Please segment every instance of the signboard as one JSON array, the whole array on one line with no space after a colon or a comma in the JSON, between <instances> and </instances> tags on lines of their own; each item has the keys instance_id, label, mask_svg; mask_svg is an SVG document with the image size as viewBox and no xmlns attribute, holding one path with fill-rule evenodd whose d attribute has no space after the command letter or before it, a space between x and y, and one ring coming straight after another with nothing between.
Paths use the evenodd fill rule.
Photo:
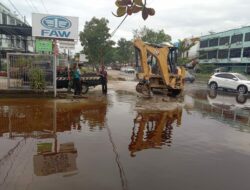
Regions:
<instances>
[{"instance_id":1,"label":"signboard","mask_svg":"<svg viewBox=\"0 0 250 190\"><path fill-rule=\"evenodd\" d=\"M75 42L73 41L64 41L60 40L58 41L59 43L59 48L64 49L75 49Z\"/></svg>"},{"instance_id":2,"label":"signboard","mask_svg":"<svg viewBox=\"0 0 250 190\"><path fill-rule=\"evenodd\" d=\"M88 62L87 58L86 58L85 54L80 54L79 61L82 62Z\"/></svg>"},{"instance_id":3,"label":"signboard","mask_svg":"<svg viewBox=\"0 0 250 190\"><path fill-rule=\"evenodd\" d=\"M52 52L52 41L50 40L38 40L38 38L35 42L36 52Z\"/></svg>"},{"instance_id":4,"label":"signboard","mask_svg":"<svg viewBox=\"0 0 250 190\"><path fill-rule=\"evenodd\" d=\"M78 39L78 17L59 16L55 15L41 14L37 13L33 13L32 16L32 35L38 37L54 38L59 39Z\"/></svg>"}]
</instances>

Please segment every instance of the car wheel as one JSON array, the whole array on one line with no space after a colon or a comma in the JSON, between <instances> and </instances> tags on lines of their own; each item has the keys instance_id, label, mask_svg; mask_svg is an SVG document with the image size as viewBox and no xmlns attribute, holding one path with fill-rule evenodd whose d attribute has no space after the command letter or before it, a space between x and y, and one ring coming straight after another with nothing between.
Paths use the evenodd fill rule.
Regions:
<instances>
[{"instance_id":1,"label":"car wheel","mask_svg":"<svg viewBox=\"0 0 250 190\"><path fill-rule=\"evenodd\" d=\"M238 87L238 92L241 94L246 94L247 92L247 87L243 85L242 85Z\"/></svg>"},{"instance_id":2,"label":"car wheel","mask_svg":"<svg viewBox=\"0 0 250 190\"><path fill-rule=\"evenodd\" d=\"M236 96L236 99L237 103L241 104L245 104L247 100L247 96L242 94L240 94Z\"/></svg>"},{"instance_id":3,"label":"car wheel","mask_svg":"<svg viewBox=\"0 0 250 190\"><path fill-rule=\"evenodd\" d=\"M84 84L82 84L82 93L85 94L87 93L89 89L88 85Z\"/></svg>"},{"instance_id":4,"label":"car wheel","mask_svg":"<svg viewBox=\"0 0 250 190\"><path fill-rule=\"evenodd\" d=\"M211 82L209 86L211 88L209 89L216 90L218 86L216 82Z\"/></svg>"}]
</instances>

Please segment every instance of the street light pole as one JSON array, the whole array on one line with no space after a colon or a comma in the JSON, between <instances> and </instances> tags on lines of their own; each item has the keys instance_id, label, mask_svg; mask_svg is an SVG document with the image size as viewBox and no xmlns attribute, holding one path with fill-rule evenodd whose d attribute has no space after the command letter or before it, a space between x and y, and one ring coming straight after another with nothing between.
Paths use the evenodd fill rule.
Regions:
<instances>
[{"instance_id":1,"label":"street light pole","mask_svg":"<svg viewBox=\"0 0 250 190\"><path fill-rule=\"evenodd\" d=\"M54 94L55 99L57 95L57 86L56 82L57 72L56 68L57 64L57 57L58 51L57 42L54 38L53 42L54 46L54 57L53 72L53 80Z\"/></svg>"}]
</instances>

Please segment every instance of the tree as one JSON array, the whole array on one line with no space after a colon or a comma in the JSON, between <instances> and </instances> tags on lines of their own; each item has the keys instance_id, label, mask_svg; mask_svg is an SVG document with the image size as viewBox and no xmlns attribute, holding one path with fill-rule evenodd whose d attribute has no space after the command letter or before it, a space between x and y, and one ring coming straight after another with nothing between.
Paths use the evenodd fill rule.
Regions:
<instances>
[{"instance_id":1,"label":"tree","mask_svg":"<svg viewBox=\"0 0 250 190\"><path fill-rule=\"evenodd\" d=\"M171 40L171 36L167 34L165 34L164 30L155 31L152 29L150 29L145 26L140 30L135 30L133 31L134 35L134 38L141 38L143 41L151 43L159 44L165 42L170 42Z\"/></svg>"},{"instance_id":2,"label":"tree","mask_svg":"<svg viewBox=\"0 0 250 190\"><path fill-rule=\"evenodd\" d=\"M132 60L133 54L133 45L131 41L127 41L125 38L121 38L118 42L117 45L118 43L117 52L116 52L120 63L128 63Z\"/></svg>"},{"instance_id":3,"label":"tree","mask_svg":"<svg viewBox=\"0 0 250 190\"><path fill-rule=\"evenodd\" d=\"M147 0L116 0L115 5L116 3L117 9L116 14L113 13L114 16L119 17L123 17L121 16L127 15L125 16L131 15L135 13L141 12L142 14L142 18L145 20L149 17L147 16L151 16L155 15L155 10L152 8L148 8L147 5Z\"/></svg>"},{"instance_id":4,"label":"tree","mask_svg":"<svg viewBox=\"0 0 250 190\"><path fill-rule=\"evenodd\" d=\"M190 62L191 60L187 57L185 57L185 53L189 51L195 44L196 40L196 38L192 38L194 39L190 39L178 40L178 63L182 65L183 65Z\"/></svg>"},{"instance_id":5,"label":"tree","mask_svg":"<svg viewBox=\"0 0 250 190\"><path fill-rule=\"evenodd\" d=\"M98 63L103 64L104 60L104 55L111 49L114 44L114 42L109 39L110 37L109 30L110 30L107 25L109 21L107 19L103 18L99 19L94 17L90 21L85 23L84 29L80 34L80 38L81 44L83 47L83 52L86 56L88 59L90 63L94 64Z\"/></svg>"}]
</instances>

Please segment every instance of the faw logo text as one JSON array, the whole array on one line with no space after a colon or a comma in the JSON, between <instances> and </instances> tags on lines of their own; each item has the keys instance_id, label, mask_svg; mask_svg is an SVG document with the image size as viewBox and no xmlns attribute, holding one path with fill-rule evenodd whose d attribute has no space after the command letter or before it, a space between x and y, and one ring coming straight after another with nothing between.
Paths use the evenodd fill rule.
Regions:
<instances>
[{"instance_id":1,"label":"faw logo text","mask_svg":"<svg viewBox=\"0 0 250 190\"><path fill-rule=\"evenodd\" d=\"M66 30L70 28L72 25L71 21L64 17L60 16L46 16L41 20L41 24L47 29L42 29L41 31L41 35L45 37L63 38L68 38L71 32Z\"/></svg>"}]
</instances>

